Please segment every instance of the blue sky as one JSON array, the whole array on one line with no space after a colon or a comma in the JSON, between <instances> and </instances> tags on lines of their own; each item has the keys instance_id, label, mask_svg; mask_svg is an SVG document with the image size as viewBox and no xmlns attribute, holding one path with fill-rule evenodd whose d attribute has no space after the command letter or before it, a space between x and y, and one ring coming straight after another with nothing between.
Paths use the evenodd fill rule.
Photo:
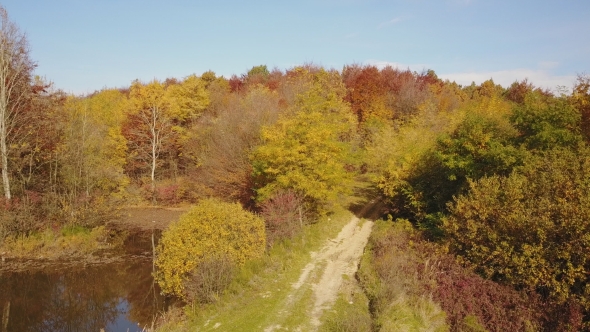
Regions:
<instances>
[{"instance_id":1,"label":"blue sky","mask_svg":"<svg viewBox=\"0 0 590 332\"><path fill-rule=\"evenodd\" d=\"M467 84L493 78L496 83L508 85L515 80L527 78L536 85L553 89L559 86L571 87L577 74L590 73L590 1L586 0L501 0L361 0L245 1L223 0L214 1L164 0L5 0L0 2L6 8L11 19L27 34L31 48L31 57L39 64L36 72L67 92L82 94L105 88L129 86L133 79L145 81L170 77L180 78L210 70L227 77L244 73L253 66L264 64L271 68L287 69L299 64L312 63L340 70L347 64L389 64L418 71L432 68L440 77Z\"/></svg>"}]
</instances>

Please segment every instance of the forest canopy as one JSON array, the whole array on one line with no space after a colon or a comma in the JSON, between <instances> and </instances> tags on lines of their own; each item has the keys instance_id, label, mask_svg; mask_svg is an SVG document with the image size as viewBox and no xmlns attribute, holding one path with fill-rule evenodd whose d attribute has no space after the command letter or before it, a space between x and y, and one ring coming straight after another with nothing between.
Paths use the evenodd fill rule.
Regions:
<instances>
[{"instance_id":1,"label":"forest canopy","mask_svg":"<svg viewBox=\"0 0 590 332\"><path fill-rule=\"evenodd\" d=\"M430 240L439 242L480 275L520 291L535 293L550 304L579 309L586 323L590 320L590 179L590 76L580 75L570 91L554 92L536 87L525 79L503 88L492 80L464 86L439 78L434 70L416 72L387 66L347 65L341 71L309 64L282 70L259 65L238 76L226 78L211 71L179 78L155 79L149 82L132 81L128 87L103 89L87 95L71 95L32 73L36 64L30 59L26 38L14 24L3 24L0 36L0 158L3 185L0 206L0 245L9 237L24 236L43 230L77 226L93 228L113 219L120 207L140 204L161 206L205 202L211 206L239 202L248 220L260 221L250 212L281 211L281 201L292 205L284 213L302 224L308 218L330 213L334 205L362 186L384 203L381 215L407 219ZM5 10L0 7L1 20L10 23ZM265 240L257 238L257 251L264 246ZM169 287L180 293L179 283Z\"/></svg>"}]
</instances>

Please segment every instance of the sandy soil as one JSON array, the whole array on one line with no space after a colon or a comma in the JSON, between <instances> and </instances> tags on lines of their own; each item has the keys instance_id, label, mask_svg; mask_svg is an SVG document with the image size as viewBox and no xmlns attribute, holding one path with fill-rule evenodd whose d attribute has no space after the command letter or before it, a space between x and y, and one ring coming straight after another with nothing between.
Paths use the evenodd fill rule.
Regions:
<instances>
[{"instance_id":1,"label":"sandy soil","mask_svg":"<svg viewBox=\"0 0 590 332\"><path fill-rule=\"evenodd\" d=\"M315 264L323 262L327 263L320 281L314 285L315 304L311 316L311 322L314 327L319 327L321 317L324 310L330 308L338 296L340 287L343 280L343 274L353 279L356 272L362 255L370 235L373 224L373 221L367 221L361 226L358 225L359 219L354 217L342 230L335 240L331 240L318 255L314 258Z\"/></svg>"},{"instance_id":2,"label":"sandy soil","mask_svg":"<svg viewBox=\"0 0 590 332\"><path fill-rule=\"evenodd\" d=\"M364 248L367 243L373 225L373 221L365 221L361 226L358 217L353 217L349 223L345 225L336 238L328 240L319 252L312 254L311 260L302 271L297 282L292 285L292 293L287 297L295 301L300 295L299 289L305 284L312 283L314 303L310 311L310 321L314 330L320 326L320 319L324 311L330 308L336 300L343 282L343 276L346 275L354 279ZM270 332L281 329L279 325L268 326L264 331ZM308 280L314 275L322 275L317 281ZM283 310L287 310L292 301L288 301Z\"/></svg>"}]
</instances>

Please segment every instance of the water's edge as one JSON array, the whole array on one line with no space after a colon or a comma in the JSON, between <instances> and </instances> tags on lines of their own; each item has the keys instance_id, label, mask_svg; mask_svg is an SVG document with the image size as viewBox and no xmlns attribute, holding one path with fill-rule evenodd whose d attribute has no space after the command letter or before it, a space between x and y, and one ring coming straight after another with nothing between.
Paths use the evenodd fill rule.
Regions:
<instances>
[{"instance_id":1,"label":"water's edge","mask_svg":"<svg viewBox=\"0 0 590 332\"><path fill-rule=\"evenodd\" d=\"M141 331L147 327L151 327L156 317L164 311L168 304L165 298L160 295L160 290L153 280L152 247L152 235L159 239L159 231L155 234L150 231L140 231L129 234L122 251L105 253L95 259L91 259L49 262L32 261L28 260L7 262L0 267L0 311L1 320L0 331L101 331Z\"/></svg>"}]
</instances>

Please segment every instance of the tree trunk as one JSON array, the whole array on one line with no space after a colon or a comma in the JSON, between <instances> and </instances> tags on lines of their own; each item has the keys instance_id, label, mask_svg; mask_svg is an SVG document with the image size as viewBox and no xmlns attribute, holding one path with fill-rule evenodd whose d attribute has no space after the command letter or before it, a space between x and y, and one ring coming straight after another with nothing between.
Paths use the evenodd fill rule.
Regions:
<instances>
[{"instance_id":1,"label":"tree trunk","mask_svg":"<svg viewBox=\"0 0 590 332\"><path fill-rule=\"evenodd\" d=\"M8 152L6 140L7 140L6 128L6 124L5 117L1 116L6 112L0 111L0 151L2 167L1 174L2 172L2 178L3 190L5 198L9 200L11 199L11 195L10 184L8 173ZM2 103L0 102L0 108L7 107Z\"/></svg>"},{"instance_id":2,"label":"tree trunk","mask_svg":"<svg viewBox=\"0 0 590 332\"><path fill-rule=\"evenodd\" d=\"M151 186L152 198L154 203L156 202L156 198L155 189L156 189L155 182L155 174L157 158L156 150L156 146L152 144L152 154L151 173Z\"/></svg>"},{"instance_id":3,"label":"tree trunk","mask_svg":"<svg viewBox=\"0 0 590 332\"><path fill-rule=\"evenodd\" d=\"M6 332L7 330L9 318L10 310L10 301L7 301L5 305L4 305L2 317L2 332Z\"/></svg>"},{"instance_id":4,"label":"tree trunk","mask_svg":"<svg viewBox=\"0 0 590 332\"><path fill-rule=\"evenodd\" d=\"M158 138L159 133L156 128L157 124L157 114L158 110L157 107L152 107L152 121L150 131L151 129L152 156L151 154L152 159L151 168L151 187L153 203L156 203L155 180L155 172L157 163L159 143Z\"/></svg>"},{"instance_id":5,"label":"tree trunk","mask_svg":"<svg viewBox=\"0 0 590 332\"><path fill-rule=\"evenodd\" d=\"M6 9L0 5L0 19L1 23L0 32L0 160L2 164L2 180L5 199L11 199L11 193L8 162L9 145L18 137L23 135L19 131L22 119L19 119L19 112L25 102L25 96L30 88L30 83L31 73L35 65L29 58L29 50L28 43L24 34L20 32L17 26L9 20Z\"/></svg>"},{"instance_id":6,"label":"tree trunk","mask_svg":"<svg viewBox=\"0 0 590 332\"><path fill-rule=\"evenodd\" d=\"M2 178L3 190L5 198L9 200L11 199L10 183L8 173L8 151L7 144L9 113L8 106L9 96L8 87L4 84L1 83L5 81L9 73L9 67L8 60L4 54L0 55L0 159L2 166ZM3 53L5 52L3 44L0 49Z\"/></svg>"}]
</instances>

